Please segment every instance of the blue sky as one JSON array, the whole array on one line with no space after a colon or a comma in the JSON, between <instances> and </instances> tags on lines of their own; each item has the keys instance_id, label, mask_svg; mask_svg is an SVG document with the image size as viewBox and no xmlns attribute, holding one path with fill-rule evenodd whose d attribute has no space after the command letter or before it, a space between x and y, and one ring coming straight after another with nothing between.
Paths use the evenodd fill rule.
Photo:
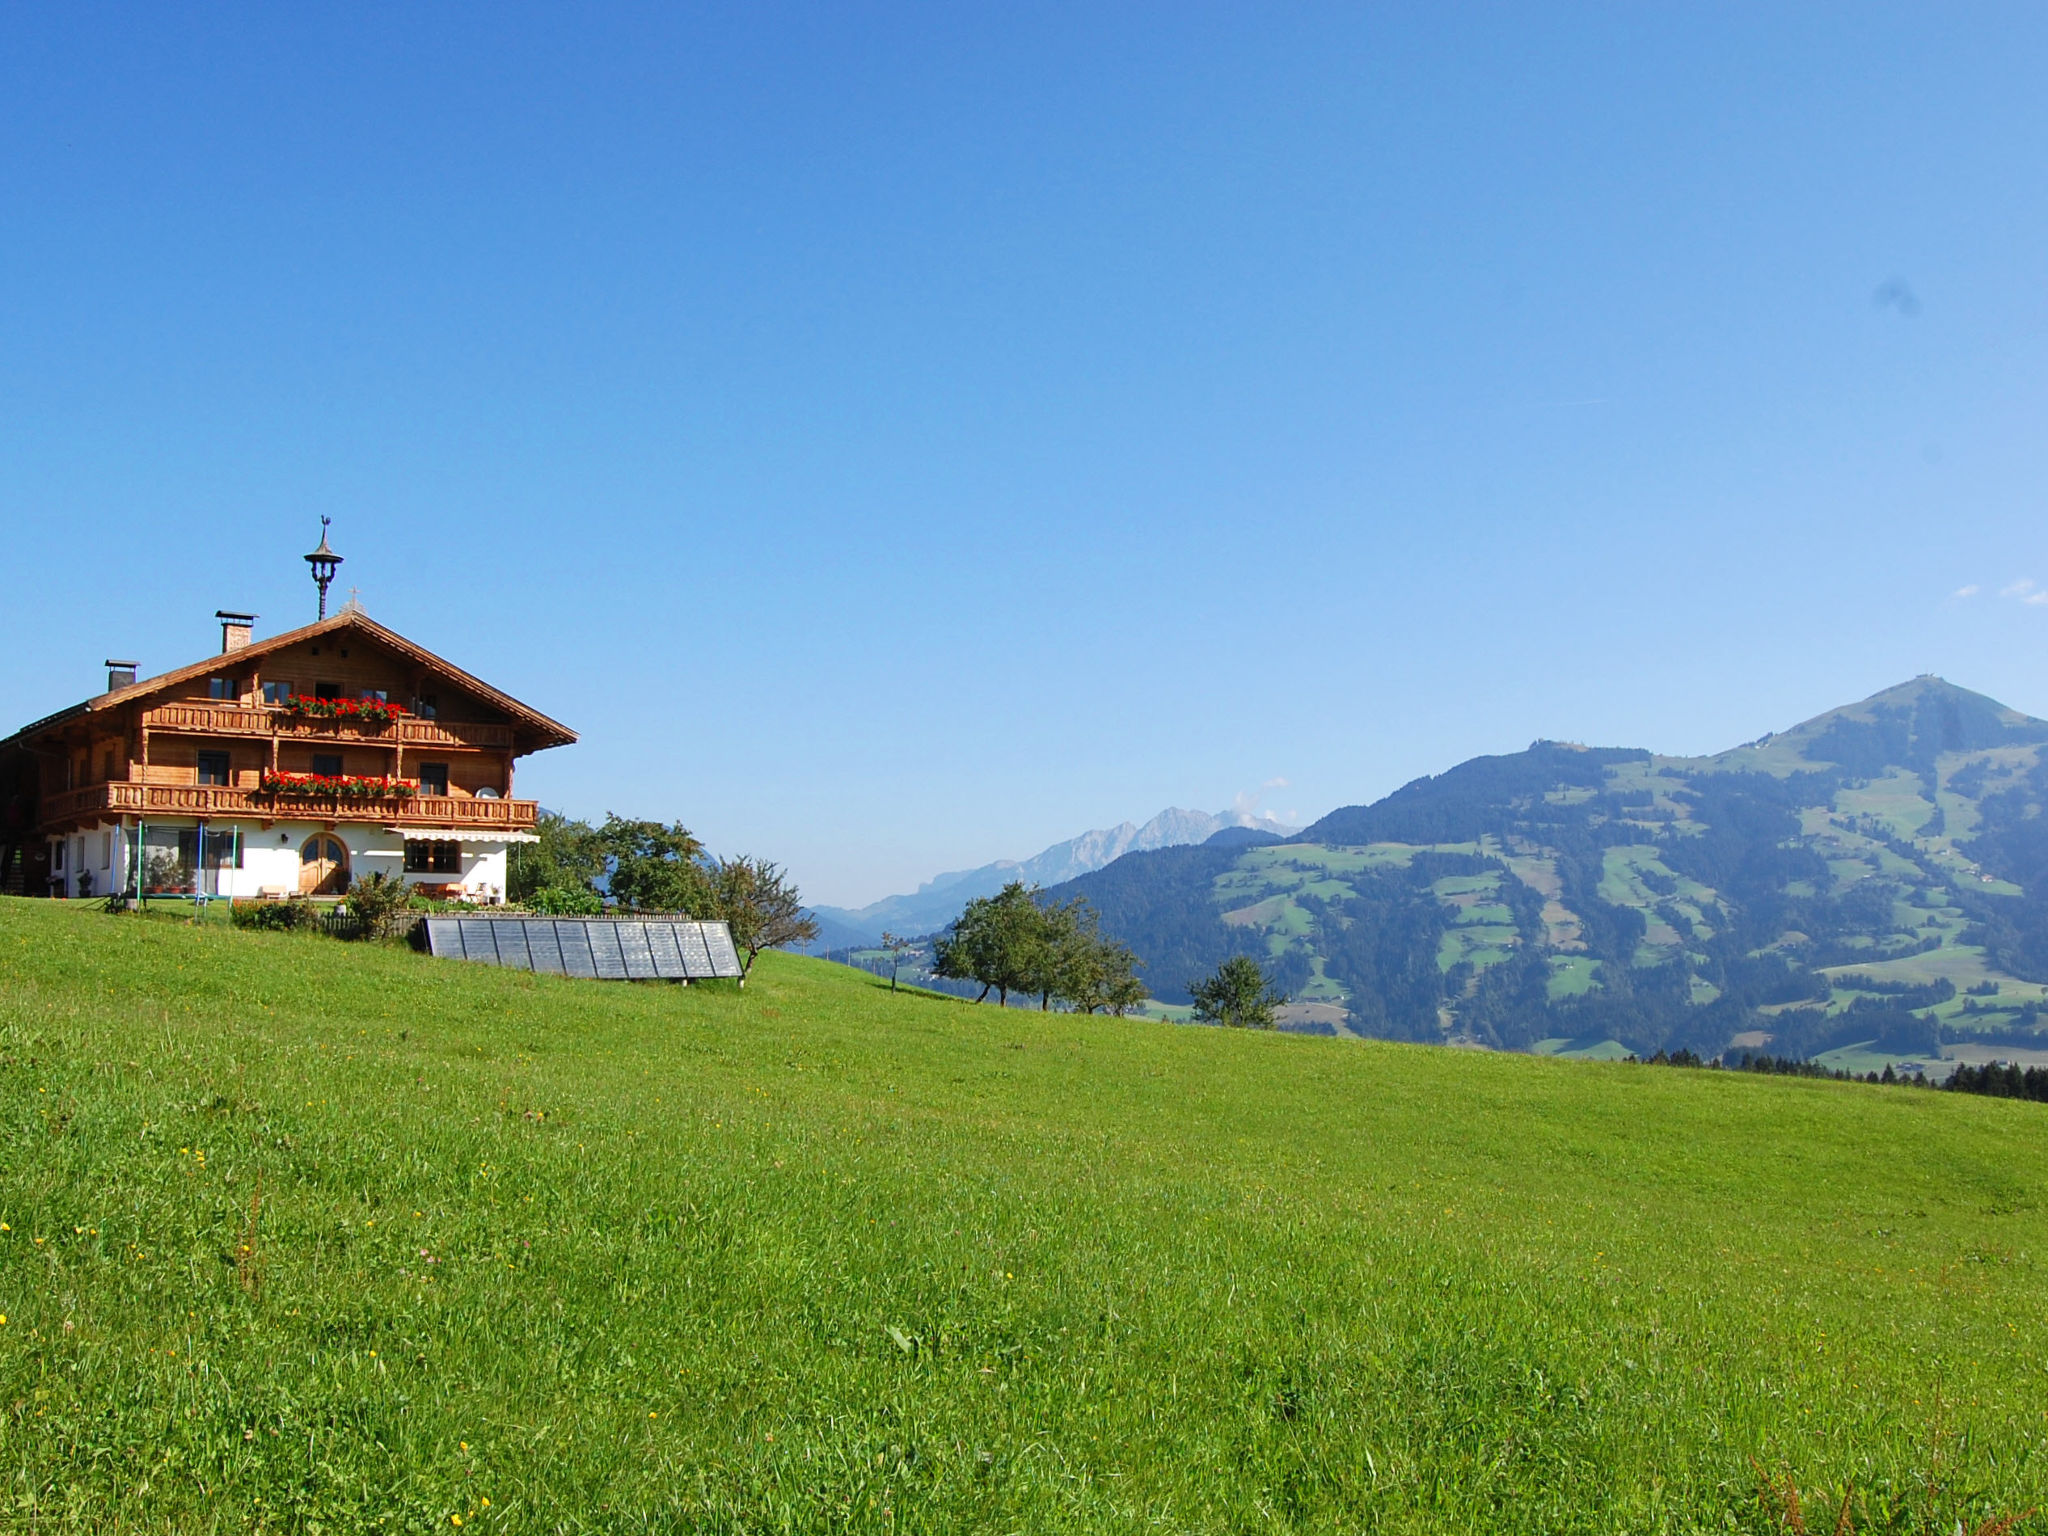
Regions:
<instances>
[{"instance_id":1,"label":"blue sky","mask_svg":"<svg viewBox=\"0 0 2048 1536\"><path fill-rule=\"evenodd\" d=\"M2038 7L730 7L12 7L0 13L0 534L8 551L0 712L9 727L91 692L106 654L175 665L216 644L215 607L253 607L267 632L311 617L303 562L324 512L368 611L578 727L584 743L524 763L520 790L569 811L683 818L715 847L786 860L813 898L848 904L1174 803L1216 809L1243 792L1305 817L1537 736L1712 751L1928 670L2048 716L2048 414L2048 12Z\"/></svg>"}]
</instances>

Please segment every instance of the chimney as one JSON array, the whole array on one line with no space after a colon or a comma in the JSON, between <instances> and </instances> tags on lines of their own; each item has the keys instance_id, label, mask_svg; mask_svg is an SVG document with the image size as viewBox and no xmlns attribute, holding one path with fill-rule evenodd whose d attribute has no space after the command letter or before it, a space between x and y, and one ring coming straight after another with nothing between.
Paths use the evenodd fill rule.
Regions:
<instances>
[{"instance_id":1,"label":"chimney","mask_svg":"<svg viewBox=\"0 0 2048 1536\"><path fill-rule=\"evenodd\" d=\"M221 654L227 655L245 648L250 644L256 615L217 611L215 616L222 623L222 643Z\"/></svg>"},{"instance_id":2,"label":"chimney","mask_svg":"<svg viewBox=\"0 0 2048 1536\"><path fill-rule=\"evenodd\" d=\"M131 685L136 681L138 665L135 661L108 659L103 663L108 669L107 691L110 692Z\"/></svg>"}]
</instances>

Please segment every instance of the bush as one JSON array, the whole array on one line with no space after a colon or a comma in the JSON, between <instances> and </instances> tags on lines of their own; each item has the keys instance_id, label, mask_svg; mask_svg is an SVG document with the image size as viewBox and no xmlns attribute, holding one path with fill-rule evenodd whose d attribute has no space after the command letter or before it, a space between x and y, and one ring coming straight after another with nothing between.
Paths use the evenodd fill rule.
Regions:
<instances>
[{"instance_id":1,"label":"bush","mask_svg":"<svg viewBox=\"0 0 2048 1536\"><path fill-rule=\"evenodd\" d=\"M601 914L605 908L602 899L590 889L553 886L534 890L523 903L531 911L544 916L580 916Z\"/></svg>"},{"instance_id":2,"label":"bush","mask_svg":"<svg viewBox=\"0 0 2048 1536\"><path fill-rule=\"evenodd\" d=\"M345 903L348 914L363 924L366 937L387 937L399 931L411 920L408 908L410 889L402 879L378 871L354 879L348 888Z\"/></svg>"},{"instance_id":3,"label":"bush","mask_svg":"<svg viewBox=\"0 0 2048 1536\"><path fill-rule=\"evenodd\" d=\"M230 903L230 919L233 926L250 929L272 931L310 931L317 927L320 915L312 904L304 901L251 901L237 900Z\"/></svg>"}]
</instances>

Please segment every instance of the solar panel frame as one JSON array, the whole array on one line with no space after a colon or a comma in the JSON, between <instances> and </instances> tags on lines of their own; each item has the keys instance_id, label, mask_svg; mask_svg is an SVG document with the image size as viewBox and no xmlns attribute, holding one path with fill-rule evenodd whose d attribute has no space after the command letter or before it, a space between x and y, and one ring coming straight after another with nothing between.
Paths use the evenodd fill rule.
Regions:
<instances>
[{"instance_id":1,"label":"solar panel frame","mask_svg":"<svg viewBox=\"0 0 2048 1536\"><path fill-rule=\"evenodd\" d=\"M457 920L462 939L465 958L491 964L500 963L494 930L497 924L492 920L465 918Z\"/></svg>"},{"instance_id":2,"label":"solar panel frame","mask_svg":"<svg viewBox=\"0 0 2048 1536\"><path fill-rule=\"evenodd\" d=\"M659 977L649 943L648 929L651 925L643 921L619 922L615 926L628 979L653 980Z\"/></svg>"},{"instance_id":3,"label":"solar panel frame","mask_svg":"<svg viewBox=\"0 0 2048 1536\"><path fill-rule=\"evenodd\" d=\"M744 979L744 969L726 922L677 919L431 917L424 920L425 948L433 955L581 979L672 980Z\"/></svg>"},{"instance_id":4,"label":"solar panel frame","mask_svg":"<svg viewBox=\"0 0 2048 1536\"><path fill-rule=\"evenodd\" d=\"M623 951L613 922L600 922L589 925L588 935L597 974L600 979L629 979L626 971Z\"/></svg>"},{"instance_id":5,"label":"solar panel frame","mask_svg":"<svg viewBox=\"0 0 2048 1536\"><path fill-rule=\"evenodd\" d=\"M677 923L676 934L685 973L690 979L711 979L715 974L708 947L704 938L701 924L693 923Z\"/></svg>"},{"instance_id":6,"label":"solar panel frame","mask_svg":"<svg viewBox=\"0 0 2048 1536\"><path fill-rule=\"evenodd\" d=\"M665 980L688 980L688 974L683 965L675 924L650 922L646 926L648 942L656 976Z\"/></svg>"},{"instance_id":7,"label":"solar panel frame","mask_svg":"<svg viewBox=\"0 0 2048 1536\"><path fill-rule=\"evenodd\" d=\"M555 927L564 962L564 973L572 978L597 979L599 975L589 940L590 924L571 920L556 920Z\"/></svg>"},{"instance_id":8,"label":"solar panel frame","mask_svg":"<svg viewBox=\"0 0 2048 1536\"><path fill-rule=\"evenodd\" d=\"M500 965L531 971L533 967L527 937L529 925L526 921L510 921L498 920L493 924Z\"/></svg>"},{"instance_id":9,"label":"solar panel frame","mask_svg":"<svg viewBox=\"0 0 2048 1536\"><path fill-rule=\"evenodd\" d=\"M745 974L728 926L723 922L698 924L699 928L708 950L712 976L724 979L743 979Z\"/></svg>"},{"instance_id":10,"label":"solar panel frame","mask_svg":"<svg viewBox=\"0 0 2048 1536\"><path fill-rule=\"evenodd\" d=\"M538 974L566 974L561 943L556 924L551 919L525 920L521 924L525 931L531 967Z\"/></svg>"}]
</instances>

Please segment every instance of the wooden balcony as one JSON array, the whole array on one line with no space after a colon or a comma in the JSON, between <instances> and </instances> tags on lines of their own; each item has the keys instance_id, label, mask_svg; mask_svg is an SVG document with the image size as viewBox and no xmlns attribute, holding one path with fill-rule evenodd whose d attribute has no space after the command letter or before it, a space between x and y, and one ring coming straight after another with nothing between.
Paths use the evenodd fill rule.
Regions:
<instances>
[{"instance_id":1,"label":"wooden balcony","mask_svg":"<svg viewBox=\"0 0 2048 1536\"><path fill-rule=\"evenodd\" d=\"M283 796L248 788L207 785L164 785L111 781L43 798L39 809L45 830L57 830L62 824L124 816L322 821L378 824L402 828L451 828L487 833L494 831L531 831L538 817L537 801L417 795L404 799L368 800L326 796Z\"/></svg>"},{"instance_id":2,"label":"wooden balcony","mask_svg":"<svg viewBox=\"0 0 2048 1536\"><path fill-rule=\"evenodd\" d=\"M193 702L162 705L143 712L141 724L156 733L317 740L344 739L410 747L504 750L513 747L513 730L507 725L402 717L382 726L362 722L321 719L295 719L268 708L221 703Z\"/></svg>"}]
</instances>

